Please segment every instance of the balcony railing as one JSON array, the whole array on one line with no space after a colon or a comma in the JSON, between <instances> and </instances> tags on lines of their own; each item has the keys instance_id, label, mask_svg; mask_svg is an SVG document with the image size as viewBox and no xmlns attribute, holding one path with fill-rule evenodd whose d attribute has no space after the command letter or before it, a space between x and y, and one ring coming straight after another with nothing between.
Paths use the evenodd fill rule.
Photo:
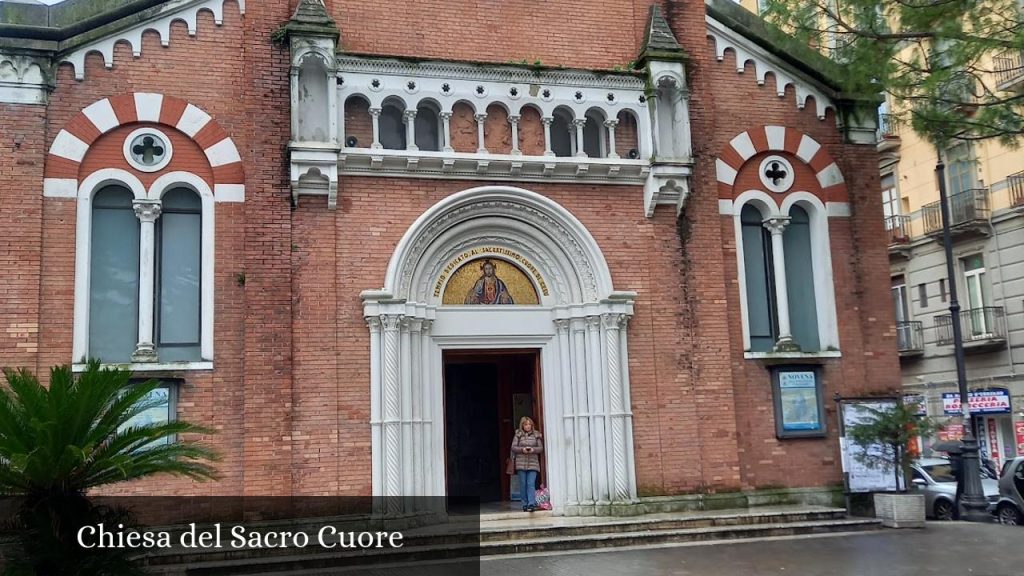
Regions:
<instances>
[{"instance_id":1,"label":"balcony railing","mask_svg":"<svg viewBox=\"0 0 1024 576\"><path fill-rule=\"evenodd\" d=\"M903 215L894 215L885 218L885 227L889 234L889 246L893 245L906 244L910 239L910 217Z\"/></svg>"},{"instance_id":2,"label":"balcony railing","mask_svg":"<svg viewBox=\"0 0 1024 576\"><path fill-rule=\"evenodd\" d=\"M1024 206L1024 171L1010 175L1007 177L1010 205L1014 207Z\"/></svg>"},{"instance_id":3,"label":"balcony railing","mask_svg":"<svg viewBox=\"0 0 1024 576\"><path fill-rule=\"evenodd\" d=\"M886 139L900 138L900 126L897 117L891 114L880 114L879 117L877 137L880 142Z\"/></svg>"},{"instance_id":4,"label":"balcony railing","mask_svg":"<svg viewBox=\"0 0 1024 576\"><path fill-rule=\"evenodd\" d=\"M924 347L922 322L918 321L897 321L896 324L898 350L901 356L911 355L923 352Z\"/></svg>"},{"instance_id":5,"label":"balcony railing","mask_svg":"<svg viewBox=\"0 0 1024 576\"><path fill-rule=\"evenodd\" d=\"M987 221L990 216L988 190L983 188L971 189L949 196L950 226L954 227L976 221ZM924 233L929 234L942 231L941 210L940 202L933 202L922 207L922 217L924 224Z\"/></svg>"},{"instance_id":6,"label":"balcony railing","mask_svg":"<svg viewBox=\"0 0 1024 576\"><path fill-rule=\"evenodd\" d=\"M1008 50L996 56L993 61L997 87L1000 89L1007 89L1012 85L1024 79L1024 56L1020 50Z\"/></svg>"},{"instance_id":7,"label":"balcony railing","mask_svg":"<svg viewBox=\"0 0 1024 576\"><path fill-rule=\"evenodd\" d=\"M1006 342L1006 331L1005 312L1003 307L989 306L978 308L959 311L964 344L999 342ZM934 320L937 338L936 342L940 345L948 345L953 343L952 318L950 314L936 316Z\"/></svg>"}]
</instances>

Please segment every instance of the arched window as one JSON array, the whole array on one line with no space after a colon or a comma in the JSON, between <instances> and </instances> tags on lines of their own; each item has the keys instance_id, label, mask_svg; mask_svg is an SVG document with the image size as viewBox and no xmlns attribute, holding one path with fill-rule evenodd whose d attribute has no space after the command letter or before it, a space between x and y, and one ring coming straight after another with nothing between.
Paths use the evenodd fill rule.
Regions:
<instances>
[{"instance_id":1,"label":"arched window","mask_svg":"<svg viewBox=\"0 0 1024 576\"><path fill-rule=\"evenodd\" d=\"M133 193L123 186L105 186L95 194L92 204L92 212L89 289L89 343L88 356L109 363L129 363L137 345L139 312L140 236L140 223L133 210Z\"/></svg>"},{"instance_id":2,"label":"arched window","mask_svg":"<svg viewBox=\"0 0 1024 576\"><path fill-rule=\"evenodd\" d=\"M430 151L440 151L442 146L441 133L441 122L438 111L432 106L428 104L422 104L418 106L415 121L415 142L419 150Z\"/></svg>"},{"instance_id":3,"label":"arched window","mask_svg":"<svg viewBox=\"0 0 1024 576\"><path fill-rule=\"evenodd\" d=\"M406 150L406 130L403 117L403 110L394 104L390 103L385 103L382 107L379 123L379 141L384 149Z\"/></svg>"},{"instance_id":4,"label":"arched window","mask_svg":"<svg viewBox=\"0 0 1024 576\"><path fill-rule=\"evenodd\" d=\"M604 134L605 128L602 118L592 112L588 111L585 117L586 120L583 131L584 137L583 147L586 154L592 158L602 158L606 156L606 139Z\"/></svg>"},{"instance_id":5,"label":"arched window","mask_svg":"<svg viewBox=\"0 0 1024 576\"><path fill-rule=\"evenodd\" d=\"M792 337L804 352L820 350L820 343L816 301L809 214L804 208L794 205L789 210L790 220L783 233L783 239L786 280Z\"/></svg>"},{"instance_id":6,"label":"arched window","mask_svg":"<svg viewBox=\"0 0 1024 576\"><path fill-rule=\"evenodd\" d=\"M298 70L299 98L296 130L297 140L301 142L307 141L324 142L331 140L328 130L330 124L328 92L328 74L324 61L319 55L309 54L303 58Z\"/></svg>"},{"instance_id":7,"label":"arched window","mask_svg":"<svg viewBox=\"0 0 1024 576\"><path fill-rule=\"evenodd\" d=\"M201 243L202 211L200 197L193 191L186 188L175 188L165 193L162 198L162 213L157 223L158 227L156 253L156 308L155 336L158 355L161 362L197 361L201 359L201 271L202 249Z\"/></svg>"},{"instance_id":8,"label":"arched window","mask_svg":"<svg viewBox=\"0 0 1024 576\"><path fill-rule=\"evenodd\" d=\"M774 278L771 242L770 235L763 225L763 215L755 206L748 204L741 209L741 228L743 248L743 259L746 293L748 324L750 339L750 352L771 352L778 336Z\"/></svg>"},{"instance_id":9,"label":"arched window","mask_svg":"<svg viewBox=\"0 0 1024 576\"><path fill-rule=\"evenodd\" d=\"M552 123L550 128L551 142L551 149L557 157L569 157L573 155L573 138L574 130L571 124L571 118L559 110L554 113ZM572 134L569 130L573 130Z\"/></svg>"}]
</instances>

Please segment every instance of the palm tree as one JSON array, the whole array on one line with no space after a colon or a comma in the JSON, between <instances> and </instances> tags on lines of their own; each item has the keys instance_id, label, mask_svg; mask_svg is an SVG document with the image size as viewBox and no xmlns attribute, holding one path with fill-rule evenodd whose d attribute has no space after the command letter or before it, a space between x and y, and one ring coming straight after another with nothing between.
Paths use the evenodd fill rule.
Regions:
<instances>
[{"instance_id":1,"label":"palm tree","mask_svg":"<svg viewBox=\"0 0 1024 576\"><path fill-rule=\"evenodd\" d=\"M207 434L210 430L182 420L143 424L132 424L133 418L161 405L163 401L150 395L160 384L154 380L133 384L131 371L100 367L99 361L92 361L76 379L67 365L51 369L48 389L27 369L3 371L9 387L0 386L0 494L20 496L18 510L9 527L17 529L22 548L18 570L6 570L13 574L137 574L137 569L121 554L81 551L73 537L80 525L102 521L129 524L129 516L122 511L92 505L87 491L101 486L163 473L203 480L217 477L210 463L219 457L201 442L178 439L179 434Z\"/></svg>"}]
</instances>

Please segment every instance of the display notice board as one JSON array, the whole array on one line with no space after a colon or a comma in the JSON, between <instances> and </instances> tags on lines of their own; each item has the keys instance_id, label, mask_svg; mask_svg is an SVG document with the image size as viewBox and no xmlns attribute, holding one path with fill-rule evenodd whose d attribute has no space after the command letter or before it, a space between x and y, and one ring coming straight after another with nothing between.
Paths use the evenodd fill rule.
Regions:
<instances>
[{"instance_id":1,"label":"display notice board","mask_svg":"<svg viewBox=\"0 0 1024 576\"><path fill-rule=\"evenodd\" d=\"M858 455L865 452L881 454L884 449L880 444L864 447L853 442L845 436L847 428L862 422L872 414L868 409L884 410L897 404L896 398L873 398L869 399L839 399L840 450L846 492L873 492L897 490L896 481L892 467L878 466L870 467L858 460Z\"/></svg>"}]
</instances>

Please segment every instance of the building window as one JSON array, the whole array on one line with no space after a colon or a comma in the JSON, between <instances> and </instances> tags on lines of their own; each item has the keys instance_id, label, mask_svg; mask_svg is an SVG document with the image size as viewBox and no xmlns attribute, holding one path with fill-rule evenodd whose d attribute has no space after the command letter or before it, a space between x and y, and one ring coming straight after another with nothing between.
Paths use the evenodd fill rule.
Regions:
<instances>
[{"instance_id":1,"label":"building window","mask_svg":"<svg viewBox=\"0 0 1024 576\"><path fill-rule=\"evenodd\" d=\"M966 143L961 143L946 151L946 159L949 188L949 195L954 195L975 187L975 177L976 167L971 155L970 146Z\"/></svg>"},{"instance_id":2,"label":"building window","mask_svg":"<svg viewBox=\"0 0 1024 576\"><path fill-rule=\"evenodd\" d=\"M156 313L156 345L160 361L197 361L201 359L200 345L201 337L201 225L202 211L200 197L193 191L186 188L176 188L165 193L162 199L162 212L158 222L157 246Z\"/></svg>"},{"instance_id":3,"label":"building window","mask_svg":"<svg viewBox=\"0 0 1024 576\"><path fill-rule=\"evenodd\" d=\"M988 333L987 325L984 308L987 304L985 285L985 268L982 254L975 254L962 259L967 300L967 304L969 319L968 326L975 337Z\"/></svg>"},{"instance_id":4,"label":"building window","mask_svg":"<svg viewBox=\"0 0 1024 576\"><path fill-rule=\"evenodd\" d=\"M575 138L575 128L572 123L572 117L567 114L563 110L559 109L554 112L550 129L551 139L551 149L556 156L561 157L569 157L573 155L574 142Z\"/></svg>"},{"instance_id":5,"label":"building window","mask_svg":"<svg viewBox=\"0 0 1024 576\"><path fill-rule=\"evenodd\" d=\"M809 193L797 192L780 209L764 191L745 192L736 202L734 215L736 228L745 346L748 353L812 353L824 351L838 352L838 345L827 224L823 203Z\"/></svg>"},{"instance_id":6,"label":"building window","mask_svg":"<svg viewBox=\"0 0 1024 576\"><path fill-rule=\"evenodd\" d=\"M911 317L907 297L906 285L903 275L892 278L892 286L891 290L895 309L895 321L900 322L909 321Z\"/></svg>"},{"instance_id":7,"label":"building window","mask_svg":"<svg viewBox=\"0 0 1024 576\"><path fill-rule=\"evenodd\" d=\"M919 305L922 309L928 307L928 300L927 283L922 283L918 285L918 293Z\"/></svg>"},{"instance_id":8,"label":"building window","mask_svg":"<svg viewBox=\"0 0 1024 576\"><path fill-rule=\"evenodd\" d=\"M946 279L939 279L938 283L939 285L939 294L940 302L946 303L947 301Z\"/></svg>"},{"instance_id":9,"label":"building window","mask_svg":"<svg viewBox=\"0 0 1024 576\"><path fill-rule=\"evenodd\" d=\"M94 189L85 184L79 199L79 214L88 215L77 222L81 247L76 254L75 318L72 349L75 364L80 365L93 358L105 364L133 364L132 370L158 369L172 362L183 368L207 368L199 363L213 360L213 193L204 181L191 173L173 172L158 178L148 191L131 174L110 168Z\"/></svg>"},{"instance_id":10,"label":"building window","mask_svg":"<svg viewBox=\"0 0 1024 576\"><path fill-rule=\"evenodd\" d=\"M811 248L810 219L806 210L799 206L792 206L789 213L790 220L783 234L786 279L792 335L800 347L802 351L820 351L820 343Z\"/></svg>"},{"instance_id":11,"label":"building window","mask_svg":"<svg viewBox=\"0 0 1024 576\"><path fill-rule=\"evenodd\" d=\"M438 110L432 105L425 103L419 105L415 118L415 143L419 150L428 151L440 151L442 146L442 130L441 121Z\"/></svg>"},{"instance_id":12,"label":"building window","mask_svg":"<svg viewBox=\"0 0 1024 576\"><path fill-rule=\"evenodd\" d=\"M108 363L120 363L129 362L138 342L140 223L134 212L132 192L123 186L106 186L95 194L92 205L92 232L90 262L89 311L89 358L99 358Z\"/></svg>"},{"instance_id":13,"label":"building window","mask_svg":"<svg viewBox=\"0 0 1024 576\"><path fill-rule=\"evenodd\" d=\"M386 149L403 150L407 149L406 142L406 130L403 117L403 110L393 103L385 103L382 108L379 120L379 140L382 147Z\"/></svg>"},{"instance_id":14,"label":"building window","mask_svg":"<svg viewBox=\"0 0 1024 576\"><path fill-rule=\"evenodd\" d=\"M588 157L595 158L602 158L607 155L605 151L607 146L606 142L604 122L597 112L593 111L588 111L585 116L586 121L584 127L583 133L584 137L583 148Z\"/></svg>"},{"instance_id":15,"label":"building window","mask_svg":"<svg viewBox=\"0 0 1024 576\"><path fill-rule=\"evenodd\" d=\"M167 424L166 423L176 421L178 381L174 380L160 380L160 386L155 388L135 406L143 409L118 427L119 432L132 427ZM169 436L164 439L159 444L169 444L175 441L174 437ZM136 379L129 382L129 385L137 385L145 381ZM148 444L140 448L141 450L158 444Z\"/></svg>"},{"instance_id":16,"label":"building window","mask_svg":"<svg viewBox=\"0 0 1024 576\"><path fill-rule=\"evenodd\" d=\"M741 212L741 222L748 316L747 321L750 340L750 352L771 352L778 337L776 300L774 292L775 287L770 235L763 225L763 216L757 208L749 204L744 206Z\"/></svg>"},{"instance_id":17,"label":"building window","mask_svg":"<svg viewBox=\"0 0 1024 576\"><path fill-rule=\"evenodd\" d=\"M901 199L896 184L896 178L893 173L889 173L882 176L881 181L883 207L883 211L887 226L891 228L894 224L892 217L902 214L901 205Z\"/></svg>"}]
</instances>

